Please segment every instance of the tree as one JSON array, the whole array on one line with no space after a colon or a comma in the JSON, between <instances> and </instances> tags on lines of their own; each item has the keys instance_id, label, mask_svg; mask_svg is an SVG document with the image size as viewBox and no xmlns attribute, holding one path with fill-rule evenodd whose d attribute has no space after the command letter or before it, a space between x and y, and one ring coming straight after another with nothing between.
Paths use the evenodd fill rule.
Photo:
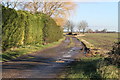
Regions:
<instances>
[{"instance_id":1,"label":"tree","mask_svg":"<svg viewBox=\"0 0 120 80\"><path fill-rule=\"evenodd\" d=\"M86 32L90 33L94 31L92 29L88 29Z\"/></svg>"},{"instance_id":2,"label":"tree","mask_svg":"<svg viewBox=\"0 0 120 80\"><path fill-rule=\"evenodd\" d=\"M67 32L71 32L72 33L74 29L74 25L72 21L68 20L67 19L65 26L64 24L64 29L68 30L67 31Z\"/></svg>"},{"instance_id":3,"label":"tree","mask_svg":"<svg viewBox=\"0 0 120 80\"><path fill-rule=\"evenodd\" d=\"M82 29L80 25L78 25L77 27L79 34L81 29Z\"/></svg>"},{"instance_id":4,"label":"tree","mask_svg":"<svg viewBox=\"0 0 120 80\"><path fill-rule=\"evenodd\" d=\"M107 29L103 29L102 31L101 29L101 32L106 33L107 31Z\"/></svg>"},{"instance_id":5,"label":"tree","mask_svg":"<svg viewBox=\"0 0 120 80\"><path fill-rule=\"evenodd\" d=\"M81 21L79 25L78 26L79 32L82 28L83 32L84 35L85 30L88 26L88 23L85 21Z\"/></svg>"},{"instance_id":6,"label":"tree","mask_svg":"<svg viewBox=\"0 0 120 80\"><path fill-rule=\"evenodd\" d=\"M64 29L67 30L68 33L70 30L70 21L69 20L65 22L67 23L64 24Z\"/></svg>"},{"instance_id":7,"label":"tree","mask_svg":"<svg viewBox=\"0 0 120 80\"><path fill-rule=\"evenodd\" d=\"M97 33L100 31L98 29L94 31Z\"/></svg>"},{"instance_id":8,"label":"tree","mask_svg":"<svg viewBox=\"0 0 120 80\"><path fill-rule=\"evenodd\" d=\"M11 0L2 0L0 3L4 6L8 8L10 8L14 9L18 6L20 2L18 2L18 0L13 1ZM12 1L12 2L11 3L11 1Z\"/></svg>"},{"instance_id":9,"label":"tree","mask_svg":"<svg viewBox=\"0 0 120 80\"><path fill-rule=\"evenodd\" d=\"M74 30L74 26L73 22L70 22L70 30L72 34Z\"/></svg>"},{"instance_id":10,"label":"tree","mask_svg":"<svg viewBox=\"0 0 120 80\"><path fill-rule=\"evenodd\" d=\"M22 3L25 5L23 5L24 9L25 9L31 12L32 13L36 13L40 12L41 9L42 11L43 3L44 2L38 2L35 0L30 1L32 2L26 2Z\"/></svg>"},{"instance_id":11,"label":"tree","mask_svg":"<svg viewBox=\"0 0 120 80\"><path fill-rule=\"evenodd\" d=\"M27 1L22 2L18 2L18 0L13 2L10 2L13 0L4 0L1 2L2 4L3 5L10 8L17 8L17 10L25 10L30 12L34 14L35 13L42 13L46 14L54 19L59 26L63 26L65 23L68 17L69 15L70 17L70 12L75 8L76 4L72 2L43 2L45 1L41 2L37 0L31 0L31 2L25 2Z\"/></svg>"},{"instance_id":12,"label":"tree","mask_svg":"<svg viewBox=\"0 0 120 80\"><path fill-rule=\"evenodd\" d=\"M54 19L58 25L63 26L64 25L66 21L68 16L69 16L69 12L73 10L75 7L77 5L72 2L38 2L35 0L31 1L33 2L28 2L25 6L24 8L26 8L26 10L33 12L31 13L36 13L41 12L46 14Z\"/></svg>"}]
</instances>

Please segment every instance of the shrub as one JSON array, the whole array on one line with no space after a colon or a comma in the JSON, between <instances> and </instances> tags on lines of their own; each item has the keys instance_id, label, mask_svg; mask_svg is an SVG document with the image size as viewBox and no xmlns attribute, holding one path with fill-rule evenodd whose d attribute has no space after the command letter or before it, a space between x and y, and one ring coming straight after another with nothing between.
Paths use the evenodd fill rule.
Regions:
<instances>
[{"instance_id":1,"label":"shrub","mask_svg":"<svg viewBox=\"0 0 120 80\"><path fill-rule=\"evenodd\" d=\"M116 43L115 43L112 50L110 50L112 51L107 54L111 55L107 58L106 57L106 61L110 62L112 64L120 66L120 42Z\"/></svg>"},{"instance_id":2,"label":"shrub","mask_svg":"<svg viewBox=\"0 0 120 80\"><path fill-rule=\"evenodd\" d=\"M97 70L99 74L100 74L102 78L119 78L119 73L120 59L120 42L116 43L115 43L112 50L110 50L112 51L108 53L109 55L109 57L107 57L103 60L99 62L98 69Z\"/></svg>"},{"instance_id":3,"label":"shrub","mask_svg":"<svg viewBox=\"0 0 120 80\"><path fill-rule=\"evenodd\" d=\"M113 65L109 64L103 60L104 61L100 61L99 64L99 69L98 67L97 71L100 75L102 78L119 78L119 73L118 68Z\"/></svg>"}]
</instances>

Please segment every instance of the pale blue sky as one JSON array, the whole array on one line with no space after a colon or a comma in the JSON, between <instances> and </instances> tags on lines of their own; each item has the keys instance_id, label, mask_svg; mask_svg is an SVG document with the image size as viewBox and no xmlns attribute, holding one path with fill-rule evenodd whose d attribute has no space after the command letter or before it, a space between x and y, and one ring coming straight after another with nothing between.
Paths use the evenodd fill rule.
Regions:
<instances>
[{"instance_id":1,"label":"pale blue sky","mask_svg":"<svg viewBox=\"0 0 120 80\"><path fill-rule=\"evenodd\" d=\"M94 29L92 30L100 29L98 30L106 29L110 31L118 31L118 2L75 2L77 5L74 12L72 14L69 18L75 23L78 24L80 21L85 20L88 22L89 28ZM14 1L16 0L12 0Z\"/></svg>"},{"instance_id":2,"label":"pale blue sky","mask_svg":"<svg viewBox=\"0 0 120 80\"><path fill-rule=\"evenodd\" d=\"M94 29L92 30L100 29L98 30L106 29L110 31L118 31L118 3L116 2L76 2L77 5L75 10L70 17L70 21L71 19L74 23L78 24L81 20L86 20L88 22L89 28Z\"/></svg>"}]
</instances>

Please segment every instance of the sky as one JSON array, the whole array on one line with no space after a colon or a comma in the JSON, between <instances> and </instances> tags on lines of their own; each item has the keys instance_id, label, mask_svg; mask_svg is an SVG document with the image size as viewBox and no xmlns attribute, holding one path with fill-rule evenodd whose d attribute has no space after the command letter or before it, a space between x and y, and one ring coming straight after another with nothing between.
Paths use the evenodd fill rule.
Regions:
<instances>
[{"instance_id":1,"label":"sky","mask_svg":"<svg viewBox=\"0 0 120 80\"><path fill-rule=\"evenodd\" d=\"M120 1L120 0L34 0L37 2L44 2L42 1L47 2L69 2L67 1L76 2L116 2ZM33 0L8 0L12 2L15 1L24 2L22 1L28 2ZM2 0L0 0L0 1L1 1Z\"/></svg>"},{"instance_id":2,"label":"sky","mask_svg":"<svg viewBox=\"0 0 120 80\"><path fill-rule=\"evenodd\" d=\"M118 31L118 2L76 2L77 5L74 11L75 12L72 12L70 17L68 18L76 24L78 24L80 21L85 20L88 24L89 27L87 27L94 30L98 29L99 30L107 29L109 31Z\"/></svg>"},{"instance_id":3,"label":"sky","mask_svg":"<svg viewBox=\"0 0 120 80\"><path fill-rule=\"evenodd\" d=\"M76 24L77 24L81 21L83 20L87 21L89 26L88 28L95 30L97 29L100 30L107 29L109 31L118 31L118 1L120 1L120 0L70 0L68 1L72 1L76 3L77 5L74 11L75 12L72 12L70 17L68 18L71 20ZM45 1L49 2L53 1L51 2L60 1L65 2L68 0L35 0L38 1ZM17 1L15 0L10 0L13 1ZM32 1L30 0L25 0L28 1ZM18 0L21 1L23 0Z\"/></svg>"}]
</instances>

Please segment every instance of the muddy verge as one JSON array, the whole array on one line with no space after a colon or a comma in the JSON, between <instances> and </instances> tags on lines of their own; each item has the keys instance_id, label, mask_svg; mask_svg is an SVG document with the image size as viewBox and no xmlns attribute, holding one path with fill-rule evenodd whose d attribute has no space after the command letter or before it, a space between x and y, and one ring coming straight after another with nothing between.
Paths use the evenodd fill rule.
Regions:
<instances>
[{"instance_id":1,"label":"muddy verge","mask_svg":"<svg viewBox=\"0 0 120 80\"><path fill-rule=\"evenodd\" d=\"M77 40L79 40L81 43L83 47L82 50L87 57L95 56L95 55L103 53L102 50L95 48L91 49L93 48L88 48L86 44L82 41L81 42L76 36Z\"/></svg>"}]
</instances>

